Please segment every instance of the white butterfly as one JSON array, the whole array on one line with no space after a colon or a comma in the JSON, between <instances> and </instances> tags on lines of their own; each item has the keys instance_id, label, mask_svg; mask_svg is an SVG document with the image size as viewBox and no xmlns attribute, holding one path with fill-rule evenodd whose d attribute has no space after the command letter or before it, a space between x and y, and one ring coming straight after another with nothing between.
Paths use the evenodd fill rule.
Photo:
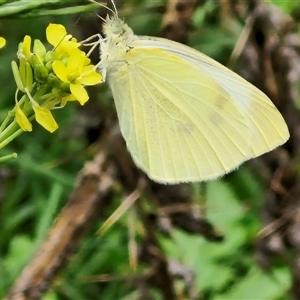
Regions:
<instances>
[{"instance_id":1,"label":"white butterfly","mask_svg":"<svg viewBox=\"0 0 300 300\"><path fill-rule=\"evenodd\" d=\"M209 57L185 45L162 38L135 35L130 27L115 14L112 18L108 17L103 27L105 38L100 41L101 53L100 71L107 80L114 98L122 134L135 163L153 180L163 183L173 183L210 180L229 172L245 161L269 151L282 144L289 138L287 125L279 112L267 96L247 81Z\"/></svg>"}]
</instances>

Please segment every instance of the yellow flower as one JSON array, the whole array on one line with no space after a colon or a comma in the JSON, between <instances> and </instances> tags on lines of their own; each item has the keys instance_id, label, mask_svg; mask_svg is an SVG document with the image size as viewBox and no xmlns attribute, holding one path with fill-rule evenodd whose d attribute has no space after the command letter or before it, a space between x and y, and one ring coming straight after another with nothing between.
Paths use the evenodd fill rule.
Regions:
<instances>
[{"instance_id":1,"label":"yellow flower","mask_svg":"<svg viewBox=\"0 0 300 300\"><path fill-rule=\"evenodd\" d=\"M6 44L6 40L2 37L0 37L0 49L4 47Z\"/></svg>"},{"instance_id":2,"label":"yellow flower","mask_svg":"<svg viewBox=\"0 0 300 300\"><path fill-rule=\"evenodd\" d=\"M81 44L65 31L64 26L57 24L51 24L46 28L47 41L54 47L51 51L47 50L40 40L35 40L32 47L31 36L25 36L23 42L19 43L18 54L19 63L12 61L12 69L17 86L16 101L16 105L14 111L15 120L23 131L32 131L32 126L31 121L34 116L38 123L50 132L54 132L58 126L51 112L52 109L61 108L65 106L68 101L79 101L82 106L89 98L84 86L97 84L101 82L102 76L96 72L96 66L90 65L91 61L86 54L78 49ZM23 96L20 100L17 92L22 92Z\"/></svg>"},{"instance_id":3,"label":"yellow flower","mask_svg":"<svg viewBox=\"0 0 300 300\"><path fill-rule=\"evenodd\" d=\"M74 38L71 37L73 36L69 34L68 35L64 26L60 24L54 24L50 23L47 28L46 30L46 34L47 40L54 48L54 52L56 52L60 58L65 55L70 53L73 50L78 48L81 44L76 42L78 41Z\"/></svg>"},{"instance_id":4,"label":"yellow flower","mask_svg":"<svg viewBox=\"0 0 300 300\"><path fill-rule=\"evenodd\" d=\"M85 53L77 49L76 49L71 52L66 67L62 61L54 61L52 66L54 72L59 79L64 82L70 84L70 91L72 95L67 98L63 99L66 101L71 101L75 99L79 101L82 106L89 98L89 97L83 85L94 85L101 82L102 76L95 71L94 66L90 65L85 67L86 62L86 58ZM72 100L72 96L74 97Z\"/></svg>"}]
</instances>

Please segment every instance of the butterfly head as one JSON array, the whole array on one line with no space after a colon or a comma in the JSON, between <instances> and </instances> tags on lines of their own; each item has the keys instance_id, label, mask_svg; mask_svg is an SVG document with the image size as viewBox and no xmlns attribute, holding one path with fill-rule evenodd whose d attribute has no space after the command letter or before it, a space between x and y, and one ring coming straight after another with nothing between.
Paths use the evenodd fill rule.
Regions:
<instances>
[{"instance_id":1,"label":"butterfly head","mask_svg":"<svg viewBox=\"0 0 300 300\"><path fill-rule=\"evenodd\" d=\"M115 15L111 17L107 16L106 21L103 25L103 31L106 37L111 38L117 38L121 36L128 36L131 34L133 34L133 32L129 26L121 19L116 15Z\"/></svg>"}]
</instances>

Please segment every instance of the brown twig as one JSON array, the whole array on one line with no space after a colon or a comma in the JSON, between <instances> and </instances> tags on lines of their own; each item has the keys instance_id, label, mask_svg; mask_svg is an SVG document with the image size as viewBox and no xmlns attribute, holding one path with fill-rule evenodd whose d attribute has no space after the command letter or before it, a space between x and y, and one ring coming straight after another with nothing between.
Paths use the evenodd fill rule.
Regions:
<instances>
[{"instance_id":1,"label":"brown twig","mask_svg":"<svg viewBox=\"0 0 300 300\"><path fill-rule=\"evenodd\" d=\"M77 185L67 204L61 212L46 239L42 244L39 249L30 262L24 269L5 297L6 300L30 300L41 299L43 293L49 288L54 277L70 258L70 254L73 253L89 228L95 219L109 202L111 198L113 180L108 174L103 172L103 167L106 161L106 157L103 153L96 156L94 161L87 163L79 176Z\"/></svg>"}]
</instances>

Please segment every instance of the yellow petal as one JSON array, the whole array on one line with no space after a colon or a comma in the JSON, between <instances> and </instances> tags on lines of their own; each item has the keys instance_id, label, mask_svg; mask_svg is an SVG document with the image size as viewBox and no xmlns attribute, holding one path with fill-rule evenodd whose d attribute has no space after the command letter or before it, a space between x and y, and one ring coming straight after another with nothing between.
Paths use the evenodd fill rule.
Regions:
<instances>
[{"instance_id":1,"label":"yellow petal","mask_svg":"<svg viewBox=\"0 0 300 300\"><path fill-rule=\"evenodd\" d=\"M62 41L67 34L66 30L64 26L60 24L56 24L50 23L46 29L46 37L48 42L55 47L56 46Z\"/></svg>"},{"instance_id":2,"label":"yellow petal","mask_svg":"<svg viewBox=\"0 0 300 300\"><path fill-rule=\"evenodd\" d=\"M53 132L58 128L58 125L52 115L50 111L50 110L45 109L37 105L33 105L33 108L35 112L35 117L37 122L41 125L47 130L52 133Z\"/></svg>"},{"instance_id":3,"label":"yellow petal","mask_svg":"<svg viewBox=\"0 0 300 300\"><path fill-rule=\"evenodd\" d=\"M24 113L19 106L20 105L16 105L15 109L15 113L16 121L20 127L23 131L27 131L31 132L32 130L32 125Z\"/></svg>"},{"instance_id":4,"label":"yellow petal","mask_svg":"<svg viewBox=\"0 0 300 300\"><path fill-rule=\"evenodd\" d=\"M86 66L90 64L91 63L91 59L87 57L85 57L85 60L84 65Z\"/></svg>"},{"instance_id":5,"label":"yellow petal","mask_svg":"<svg viewBox=\"0 0 300 300\"><path fill-rule=\"evenodd\" d=\"M70 94L68 94L68 95L63 97L62 100L62 102L75 101L77 101L77 99L74 95Z\"/></svg>"},{"instance_id":6,"label":"yellow petal","mask_svg":"<svg viewBox=\"0 0 300 300\"><path fill-rule=\"evenodd\" d=\"M63 107L68 103L66 102L73 101L77 101L76 97L74 95L70 94L69 95L62 97L61 102L61 106L59 107Z\"/></svg>"},{"instance_id":7,"label":"yellow petal","mask_svg":"<svg viewBox=\"0 0 300 300\"><path fill-rule=\"evenodd\" d=\"M52 68L54 72L59 79L64 82L68 82L68 71L65 65L60 61L54 61L52 65Z\"/></svg>"},{"instance_id":8,"label":"yellow petal","mask_svg":"<svg viewBox=\"0 0 300 300\"><path fill-rule=\"evenodd\" d=\"M95 85L101 82L102 80L102 76L94 71L94 72L91 73L87 75L83 75L83 76L79 81L81 84L86 85Z\"/></svg>"},{"instance_id":9,"label":"yellow petal","mask_svg":"<svg viewBox=\"0 0 300 300\"><path fill-rule=\"evenodd\" d=\"M67 38L69 35L67 37L61 41L54 50L54 52L58 54L60 56L67 55L65 54L70 54L73 50L78 48L81 44L80 43L76 43L72 41L68 41Z\"/></svg>"},{"instance_id":10,"label":"yellow petal","mask_svg":"<svg viewBox=\"0 0 300 300\"><path fill-rule=\"evenodd\" d=\"M30 60L31 54L31 37L27 35L24 38L23 42L21 44L21 51L22 55L24 55L27 60Z\"/></svg>"},{"instance_id":11,"label":"yellow petal","mask_svg":"<svg viewBox=\"0 0 300 300\"><path fill-rule=\"evenodd\" d=\"M71 92L76 98L80 103L82 105L86 104L85 103L89 98L89 97L87 93L83 86L79 84L70 84L70 90Z\"/></svg>"},{"instance_id":12,"label":"yellow petal","mask_svg":"<svg viewBox=\"0 0 300 300\"><path fill-rule=\"evenodd\" d=\"M6 40L2 37L0 37L0 49L4 47L6 44Z\"/></svg>"},{"instance_id":13,"label":"yellow petal","mask_svg":"<svg viewBox=\"0 0 300 300\"><path fill-rule=\"evenodd\" d=\"M84 66L82 72L83 73L90 73L94 71L95 71L95 66L93 65L86 65L88 66Z\"/></svg>"},{"instance_id":14,"label":"yellow petal","mask_svg":"<svg viewBox=\"0 0 300 300\"><path fill-rule=\"evenodd\" d=\"M84 52L77 49L76 49L71 52L67 65L68 72L73 72L79 70L80 72L83 68L85 61L85 54Z\"/></svg>"}]
</instances>

